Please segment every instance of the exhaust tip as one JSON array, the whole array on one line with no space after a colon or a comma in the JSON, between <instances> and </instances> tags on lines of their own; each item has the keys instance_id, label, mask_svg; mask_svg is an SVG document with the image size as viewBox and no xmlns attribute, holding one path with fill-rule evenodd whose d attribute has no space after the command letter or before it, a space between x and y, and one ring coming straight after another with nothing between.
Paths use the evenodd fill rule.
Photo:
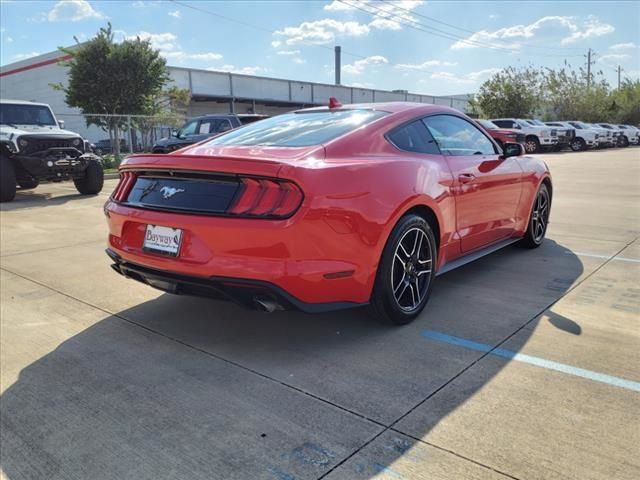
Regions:
<instances>
[{"instance_id":1,"label":"exhaust tip","mask_svg":"<svg viewBox=\"0 0 640 480\"><path fill-rule=\"evenodd\" d=\"M258 310L266 312L271 313L277 310L284 310L284 308L276 301L272 298L266 297L261 297L256 296L253 299L254 304Z\"/></svg>"}]
</instances>

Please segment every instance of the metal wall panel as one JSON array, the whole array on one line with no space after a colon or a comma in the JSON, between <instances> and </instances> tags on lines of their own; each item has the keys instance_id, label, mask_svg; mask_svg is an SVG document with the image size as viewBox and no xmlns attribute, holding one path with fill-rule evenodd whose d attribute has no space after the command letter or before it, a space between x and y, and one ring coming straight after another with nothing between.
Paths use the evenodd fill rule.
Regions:
<instances>
[{"instance_id":1,"label":"metal wall panel","mask_svg":"<svg viewBox=\"0 0 640 480\"><path fill-rule=\"evenodd\" d=\"M247 76L233 75L233 97L242 98L263 99L268 100L289 101L289 82L285 80L249 77Z\"/></svg>"},{"instance_id":2,"label":"metal wall panel","mask_svg":"<svg viewBox=\"0 0 640 480\"><path fill-rule=\"evenodd\" d=\"M353 103L369 103L373 102L373 91L368 89L357 88L353 88Z\"/></svg>"},{"instance_id":3,"label":"metal wall panel","mask_svg":"<svg viewBox=\"0 0 640 480\"><path fill-rule=\"evenodd\" d=\"M311 84L307 83L297 82L294 81L290 82L291 86L291 101L303 104L308 104L312 102L311 88Z\"/></svg>"},{"instance_id":4,"label":"metal wall panel","mask_svg":"<svg viewBox=\"0 0 640 480\"><path fill-rule=\"evenodd\" d=\"M341 86L337 86L314 84L313 88L314 98L314 103L319 104L328 104L329 98L334 97L342 103L351 103L351 88Z\"/></svg>"},{"instance_id":5,"label":"metal wall panel","mask_svg":"<svg viewBox=\"0 0 640 480\"><path fill-rule=\"evenodd\" d=\"M230 82L228 73L220 72L210 72L193 70L191 73L192 87L192 95L230 96L231 96Z\"/></svg>"}]
</instances>

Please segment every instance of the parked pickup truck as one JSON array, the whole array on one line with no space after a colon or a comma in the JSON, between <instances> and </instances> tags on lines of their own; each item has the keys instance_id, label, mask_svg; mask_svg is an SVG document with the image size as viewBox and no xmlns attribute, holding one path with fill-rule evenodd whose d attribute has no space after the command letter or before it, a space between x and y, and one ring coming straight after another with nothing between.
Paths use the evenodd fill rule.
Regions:
<instances>
[{"instance_id":1,"label":"parked pickup truck","mask_svg":"<svg viewBox=\"0 0 640 480\"><path fill-rule=\"evenodd\" d=\"M575 129L569 125L552 125L549 123L545 123L539 120L535 119L526 119L526 121L535 126L546 127L550 127L555 128L558 140L557 144L553 148L554 151L560 151L566 147L570 147L571 142L572 142L575 135Z\"/></svg>"},{"instance_id":2,"label":"parked pickup truck","mask_svg":"<svg viewBox=\"0 0 640 480\"><path fill-rule=\"evenodd\" d=\"M72 180L79 193L87 195L99 193L103 186L103 169L101 159L90 152L90 144L75 132L64 130L64 123L56 119L48 104L16 100L0 100L0 202L13 201L18 186L22 189L32 189L37 187L41 181L54 181Z\"/></svg>"},{"instance_id":3,"label":"parked pickup truck","mask_svg":"<svg viewBox=\"0 0 640 480\"><path fill-rule=\"evenodd\" d=\"M517 143L524 144L525 140L525 135L517 130L501 128L489 120L479 119L475 121L480 124L501 147L503 147L505 143Z\"/></svg>"},{"instance_id":4,"label":"parked pickup truck","mask_svg":"<svg viewBox=\"0 0 640 480\"><path fill-rule=\"evenodd\" d=\"M621 147L625 147L629 146L628 138L624 135L623 130L617 126L607 123L598 123L597 125L607 130L610 130L612 133L615 146Z\"/></svg>"},{"instance_id":5,"label":"parked pickup truck","mask_svg":"<svg viewBox=\"0 0 640 480\"><path fill-rule=\"evenodd\" d=\"M499 127L518 130L525 135L525 149L527 153L535 153L540 152L543 148L552 149L558 142L557 130L547 126L533 125L523 119L505 118L499 119L489 119Z\"/></svg>"},{"instance_id":6,"label":"parked pickup truck","mask_svg":"<svg viewBox=\"0 0 640 480\"><path fill-rule=\"evenodd\" d=\"M623 130L623 135L627 137L629 143L635 145L640 145L640 129L631 125L623 125L616 125Z\"/></svg>"},{"instance_id":7,"label":"parked pickup truck","mask_svg":"<svg viewBox=\"0 0 640 480\"><path fill-rule=\"evenodd\" d=\"M238 127L250 123L266 118L266 115L250 114L210 114L193 118L187 121L183 127L169 137L160 139L152 148L152 153L168 153Z\"/></svg>"},{"instance_id":8,"label":"parked pickup truck","mask_svg":"<svg viewBox=\"0 0 640 480\"><path fill-rule=\"evenodd\" d=\"M599 142L598 147L611 147L616 146L616 141L613 130L609 129L605 129L597 124L590 123L586 123L586 125L597 132L599 136L598 141Z\"/></svg>"},{"instance_id":9,"label":"parked pickup truck","mask_svg":"<svg viewBox=\"0 0 640 480\"><path fill-rule=\"evenodd\" d=\"M571 129L573 133L568 144L569 148L573 151L583 151L589 148L593 148L598 146L598 138L599 136L597 132L581 122L575 121L563 122L547 122L546 124L553 127L564 128Z\"/></svg>"}]
</instances>

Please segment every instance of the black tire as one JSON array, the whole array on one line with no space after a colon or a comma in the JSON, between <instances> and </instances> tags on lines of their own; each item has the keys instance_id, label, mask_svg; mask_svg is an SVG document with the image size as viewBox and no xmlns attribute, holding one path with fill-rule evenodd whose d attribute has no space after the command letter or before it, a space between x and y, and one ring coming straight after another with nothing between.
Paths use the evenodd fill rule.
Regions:
<instances>
[{"instance_id":1,"label":"black tire","mask_svg":"<svg viewBox=\"0 0 640 480\"><path fill-rule=\"evenodd\" d=\"M31 179L33 178L29 179L24 179L18 180L18 184L20 188L25 190L29 189L33 189L37 187L39 185L39 181L36 179Z\"/></svg>"},{"instance_id":2,"label":"black tire","mask_svg":"<svg viewBox=\"0 0 640 480\"><path fill-rule=\"evenodd\" d=\"M82 178L74 179L74 183L78 192L84 195L92 195L97 194L102 190L104 182L104 173L103 168L100 162L93 160L91 160L85 170L85 174Z\"/></svg>"},{"instance_id":3,"label":"black tire","mask_svg":"<svg viewBox=\"0 0 640 480\"><path fill-rule=\"evenodd\" d=\"M0 155L0 202L10 202L15 198L16 190L16 177L14 167L10 159L4 155Z\"/></svg>"},{"instance_id":4,"label":"black tire","mask_svg":"<svg viewBox=\"0 0 640 480\"><path fill-rule=\"evenodd\" d=\"M428 222L420 216L410 214L403 217L393 229L385 246L378 269L369 307L372 315L385 324L404 325L416 318L424 308L432 290L437 262L437 252L435 236ZM399 246L401 242L412 248L410 254L405 246ZM398 282L394 292L394 281Z\"/></svg>"},{"instance_id":5,"label":"black tire","mask_svg":"<svg viewBox=\"0 0 640 480\"><path fill-rule=\"evenodd\" d=\"M581 138L574 138L570 144L570 146L571 150L575 152L579 151L583 151L587 149L587 146L585 141Z\"/></svg>"},{"instance_id":6,"label":"black tire","mask_svg":"<svg viewBox=\"0 0 640 480\"><path fill-rule=\"evenodd\" d=\"M542 184L537 193L532 206L527 231L521 241L521 245L527 248L537 248L543 243L548 225L549 216L551 205L551 197L548 189L546 185Z\"/></svg>"},{"instance_id":7,"label":"black tire","mask_svg":"<svg viewBox=\"0 0 640 480\"><path fill-rule=\"evenodd\" d=\"M539 153L540 149L540 143L538 138L534 136L528 136L525 141L525 150L527 154Z\"/></svg>"},{"instance_id":8,"label":"black tire","mask_svg":"<svg viewBox=\"0 0 640 480\"><path fill-rule=\"evenodd\" d=\"M621 142L619 142L619 146L624 147L626 147L625 148L629 146L629 141L627 137L626 136L622 136L621 138Z\"/></svg>"}]
</instances>

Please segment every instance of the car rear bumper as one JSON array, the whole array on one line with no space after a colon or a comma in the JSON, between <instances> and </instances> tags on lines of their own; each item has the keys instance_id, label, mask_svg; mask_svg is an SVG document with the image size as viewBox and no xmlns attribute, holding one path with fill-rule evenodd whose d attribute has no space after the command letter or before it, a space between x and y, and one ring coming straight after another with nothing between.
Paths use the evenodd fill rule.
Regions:
<instances>
[{"instance_id":1,"label":"car rear bumper","mask_svg":"<svg viewBox=\"0 0 640 480\"><path fill-rule=\"evenodd\" d=\"M374 279L379 252L375 246L363 244L359 235L336 233L333 219L305 218L303 211L286 220L232 218L210 215L194 215L142 209L109 200L104 206L109 228L109 249L122 263L174 275L207 280L223 278L270 285L291 297L288 302L301 310L334 309L319 304L330 304L354 306L368 303ZM146 228L149 224L182 229L182 243L178 257L161 255L142 250Z\"/></svg>"},{"instance_id":2,"label":"car rear bumper","mask_svg":"<svg viewBox=\"0 0 640 480\"><path fill-rule=\"evenodd\" d=\"M107 249L106 253L114 262L111 266L113 270L127 278L135 280L168 293L192 295L221 300L231 301L249 308L263 311L272 312L278 310L297 310L309 313L319 313L363 306L367 303L345 302L310 303L302 301L278 286L269 282L260 280L219 276L203 277L187 275L150 268L126 261L111 249Z\"/></svg>"}]
</instances>

